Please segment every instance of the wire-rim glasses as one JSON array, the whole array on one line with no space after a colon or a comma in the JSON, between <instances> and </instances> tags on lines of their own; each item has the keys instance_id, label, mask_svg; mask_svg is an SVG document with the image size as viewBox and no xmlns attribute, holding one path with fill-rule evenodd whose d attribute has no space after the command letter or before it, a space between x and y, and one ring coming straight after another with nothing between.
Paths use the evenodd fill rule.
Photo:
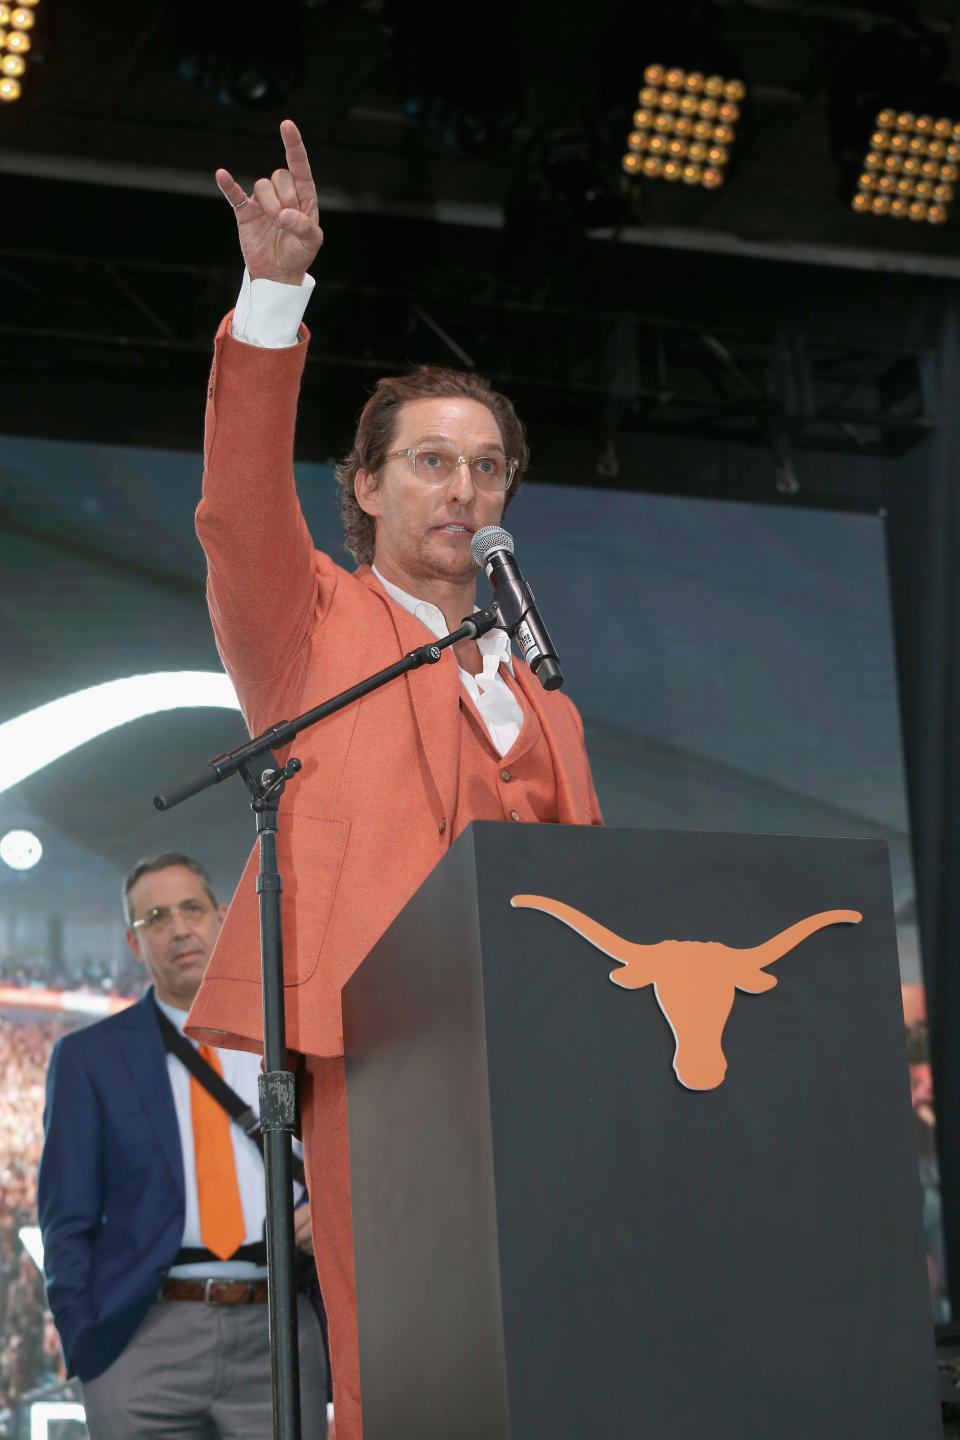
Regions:
<instances>
[{"instance_id":1,"label":"wire-rim glasses","mask_svg":"<svg viewBox=\"0 0 960 1440\"><path fill-rule=\"evenodd\" d=\"M161 931L165 930L174 923L178 914L184 922L199 923L211 913L213 907L207 902L189 899L171 906L156 906L147 911L145 915L131 922L131 928Z\"/></svg>"}]
</instances>

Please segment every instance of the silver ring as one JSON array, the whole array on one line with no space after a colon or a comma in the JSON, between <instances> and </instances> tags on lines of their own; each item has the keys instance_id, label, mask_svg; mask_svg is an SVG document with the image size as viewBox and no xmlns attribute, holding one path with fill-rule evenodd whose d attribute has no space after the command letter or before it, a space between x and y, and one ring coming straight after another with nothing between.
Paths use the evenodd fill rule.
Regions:
<instances>
[{"instance_id":1,"label":"silver ring","mask_svg":"<svg viewBox=\"0 0 960 1440\"><path fill-rule=\"evenodd\" d=\"M248 203L248 197L243 197L245 198L238 202L231 207L238 211L243 206Z\"/></svg>"}]
</instances>

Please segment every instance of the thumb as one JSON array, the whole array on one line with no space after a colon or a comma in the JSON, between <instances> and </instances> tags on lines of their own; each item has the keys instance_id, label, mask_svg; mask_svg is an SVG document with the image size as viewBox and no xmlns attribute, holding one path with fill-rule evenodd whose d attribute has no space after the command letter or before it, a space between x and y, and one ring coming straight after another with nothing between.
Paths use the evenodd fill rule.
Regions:
<instances>
[{"instance_id":1,"label":"thumb","mask_svg":"<svg viewBox=\"0 0 960 1440\"><path fill-rule=\"evenodd\" d=\"M276 224L282 229L294 235L299 239L305 242L311 242L315 245L322 243L323 236L320 228L301 211L291 208L283 208L276 217Z\"/></svg>"}]
</instances>

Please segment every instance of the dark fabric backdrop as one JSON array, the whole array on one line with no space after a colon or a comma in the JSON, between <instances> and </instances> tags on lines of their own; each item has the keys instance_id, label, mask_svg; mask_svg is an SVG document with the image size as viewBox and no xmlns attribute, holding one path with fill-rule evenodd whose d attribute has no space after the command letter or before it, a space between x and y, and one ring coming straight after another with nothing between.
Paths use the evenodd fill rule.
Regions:
<instances>
[{"instance_id":1,"label":"dark fabric backdrop","mask_svg":"<svg viewBox=\"0 0 960 1440\"><path fill-rule=\"evenodd\" d=\"M940 338L936 368L937 433L908 456L890 465L888 487L888 545L921 937L931 1031L931 1054L937 1107L945 1242L953 1316L960 1315L960 944L960 618L958 575L960 544L960 286L944 284L941 289Z\"/></svg>"}]
</instances>

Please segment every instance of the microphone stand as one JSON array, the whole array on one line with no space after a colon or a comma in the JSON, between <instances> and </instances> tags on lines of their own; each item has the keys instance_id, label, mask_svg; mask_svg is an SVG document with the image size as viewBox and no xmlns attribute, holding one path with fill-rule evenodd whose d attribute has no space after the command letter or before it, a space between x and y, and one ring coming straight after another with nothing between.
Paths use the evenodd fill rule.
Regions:
<instances>
[{"instance_id":1,"label":"microphone stand","mask_svg":"<svg viewBox=\"0 0 960 1440\"><path fill-rule=\"evenodd\" d=\"M463 639L475 639L503 622L495 605L464 620L460 629L408 653L402 659L290 721L280 721L253 739L209 761L199 774L152 797L155 807L162 812L239 772L248 789L259 839L259 870L256 887L259 896L264 1049L264 1067L258 1081L261 1130L263 1134L266 1187L266 1238L268 1273L268 1313L273 1406L273 1440L301 1440L296 1292L295 1285L291 1147L296 1121L295 1079L286 1068L286 1053L281 914L282 879L278 871L276 841L279 802L288 781L301 769L301 762L293 756L281 767L273 752L316 723L407 672L439 661L443 650Z\"/></svg>"}]
</instances>

